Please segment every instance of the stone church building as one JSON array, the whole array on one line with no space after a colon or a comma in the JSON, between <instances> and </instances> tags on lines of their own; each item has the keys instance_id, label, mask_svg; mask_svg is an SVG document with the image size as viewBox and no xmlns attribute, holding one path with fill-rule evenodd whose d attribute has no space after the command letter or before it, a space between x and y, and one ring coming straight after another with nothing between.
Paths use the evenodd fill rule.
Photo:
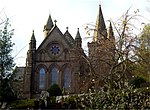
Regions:
<instances>
[{"instance_id":1,"label":"stone church building","mask_svg":"<svg viewBox=\"0 0 150 110\"><path fill-rule=\"evenodd\" d=\"M55 20L54 23L50 14L48 19L43 31L45 37L41 44L36 48L36 37L33 32L29 44L29 48L27 53L26 64L23 80L23 95L28 98L33 97L39 95L41 91L46 90L54 83L58 84L60 88L64 90L66 94L68 93L72 94L75 93L79 93L86 92L92 85L91 81L95 81L95 75L99 74L105 76L108 72L109 67L103 62L99 63L101 58L106 61L108 59L113 59L114 53L114 41L115 41L112 28L111 23L108 29L106 28L101 7L99 5L99 10L94 31L93 40L87 44L88 46L88 55L85 54L82 45L82 37L78 28L76 34L75 39L72 37L67 28L65 33L62 33L57 25ZM99 86L100 83L97 83L96 87L98 88Z\"/></svg>"}]
</instances>

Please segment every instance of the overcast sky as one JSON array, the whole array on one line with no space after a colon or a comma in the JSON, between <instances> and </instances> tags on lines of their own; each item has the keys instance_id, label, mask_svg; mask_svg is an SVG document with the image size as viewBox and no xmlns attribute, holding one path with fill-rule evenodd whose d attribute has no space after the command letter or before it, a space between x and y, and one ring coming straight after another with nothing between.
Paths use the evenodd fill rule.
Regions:
<instances>
[{"instance_id":1,"label":"overcast sky","mask_svg":"<svg viewBox=\"0 0 150 110\"><path fill-rule=\"evenodd\" d=\"M50 13L53 20L57 20L57 25L64 34L66 30L67 25L69 27L69 31L74 38L78 29L76 28L80 28L80 32L81 36L83 39L87 36L85 33L84 28L85 24L90 23L94 23L96 20L98 9L99 4L101 4L104 17L106 24L108 19L112 19L110 20L115 20L121 16L122 14L126 12L126 10L132 7L132 11L139 9L141 15L148 19L148 16L150 16L150 13L147 12L146 7L147 9L150 5L147 1L148 0L0 0L0 10L3 10L0 14L1 17L5 18L5 15L10 18L10 22L12 26L13 29L15 29L15 32L13 37L12 40L15 44L13 52L13 56L14 56L19 52L16 58L15 59L16 65L20 66L24 66L25 65L26 55L28 49L28 45L32 34L32 30L34 30L36 39L37 41L37 48L44 38L43 33L43 28L48 18L48 17ZM85 48L85 44L87 43L84 43L83 48ZM21 53L18 51L22 49ZM146 20L142 22L148 22ZM85 39L83 42L87 42Z\"/></svg>"}]
</instances>

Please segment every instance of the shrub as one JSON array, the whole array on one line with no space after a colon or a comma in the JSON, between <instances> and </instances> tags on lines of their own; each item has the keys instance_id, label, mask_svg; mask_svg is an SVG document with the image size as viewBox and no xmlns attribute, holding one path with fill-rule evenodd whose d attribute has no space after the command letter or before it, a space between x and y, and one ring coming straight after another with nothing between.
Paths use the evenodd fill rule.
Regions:
<instances>
[{"instance_id":1,"label":"shrub","mask_svg":"<svg viewBox=\"0 0 150 110\"><path fill-rule=\"evenodd\" d=\"M146 83L146 80L144 78L140 77L137 77L132 80L130 81L132 82L130 82L133 87L136 88L140 88L143 83Z\"/></svg>"},{"instance_id":2,"label":"shrub","mask_svg":"<svg viewBox=\"0 0 150 110\"><path fill-rule=\"evenodd\" d=\"M7 106L9 107L13 109L13 108L16 109L22 109L33 108L34 104L34 99L28 99L24 100L17 100L12 102Z\"/></svg>"},{"instance_id":3,"label":"shrub","mask_svg":"<svg viewBox=\"0 0 150 110\"><path fill-rule=\"evenodd\" d=\"M82 109L150 109L150 104L149 100L150 98L149 94L150 88L146 87L147 88L143 88L133 89L129 87L130 88L127 88L119 90L105 91L107 92L101 91L98 93L89 93L72 97L68 97L64 102L63 100L65 108Z\"/></svg>"},{"instance_id":4,"label":"shrub","mask_svg":"<svg viewBox=\"0 0 150 110\"><path fill-rule=\"evenodd\" d=\"M60 88L57 84L54 84L50 86L47 91L49 92L50 96L58 96L62 95L62 92Z\"/></svg>"},{"instance_id":5,"label":"shrub","mask_svg":"<svg viewBox=\"0 0 150 110\"><path fill-rule=\"evenodd\" d=\"M13 91L13 89L11 87L9 81L8 83L8 79L6 79L1 82L0 91L0 102L9 102L13 101L17 99L17 97Z\"/></svg>"}]
</instances>

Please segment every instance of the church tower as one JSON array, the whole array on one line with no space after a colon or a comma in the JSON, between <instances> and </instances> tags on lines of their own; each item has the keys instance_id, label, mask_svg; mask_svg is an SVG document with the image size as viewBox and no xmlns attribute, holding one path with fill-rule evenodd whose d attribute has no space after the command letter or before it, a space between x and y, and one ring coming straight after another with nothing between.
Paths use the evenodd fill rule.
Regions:
<instances>
[{"instance_id":1,"label":"church tower","mask_svg":"<svg viewBox=\"0 0 150 110\"><path fill-rule=\"evenodd\" d=\"M115 51L111 51L109 51L114 49L114 46L113 48L115 41L113 31L111 23L110 24L108 31L107 33L107 31L103 15L101 7L101 5L99 5L99 9L97 18L95 28L94 30L93 39L91 43L88 42L89 58L91 62L93 70L94 70L94 74L95 73L101 77L103 80L103 76L104 77L108 75L110 66L107 64L112 60L112 56L113 56L114 56L114 53L113 54L111 53Z\"/></svg>"},{"instance_id":2,"label":"church tower","mask_svg":"<svg viewBox=\"0 0 150 110\"><path fill-rule=\"evenodd\" d=\"M24 93L26 96L27 97L33 98L32 97L32 95L34 91L34 75L35 71L36 59L35 61L36 57L35 59L36 55L36 41L34 33L34 31L33 31L29 45L29 49L27 53L26 66L24 77Z\"/></svg>"},{"instance_id":3,"label":"church tower","mask_svg":"<svg viewBox=\"0 0 150 110\"><path fill-rule=\"evenodd\" d=\"M104 41L107 37L107 31L103 15L101 7L101 5L99 5L99 9L97 17L94 31L93 38L91 43L88 43L89 54L89 58L92 60L95 60L93 59L97 57L95 56L96 54L97 48L100 43L100 42Z\"/></svg>"}]
</instances>

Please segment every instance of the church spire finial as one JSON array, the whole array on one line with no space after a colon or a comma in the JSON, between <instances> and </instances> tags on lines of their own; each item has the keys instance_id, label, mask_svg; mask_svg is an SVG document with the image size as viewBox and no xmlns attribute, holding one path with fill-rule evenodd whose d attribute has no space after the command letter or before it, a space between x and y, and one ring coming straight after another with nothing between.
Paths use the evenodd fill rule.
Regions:
<instances>
[{"instance_id":1,"label":"church spire finial","mask_svg":"<svg viewBox=\"0 0 150 110\"><path fill-rule=\"evenodd\" d=\"M67 26L66 29L67 30L70 28Z\"/></svg>"},{"instance_id":2,"label":"church spire finial","mask_svg":"<svg viewBox=\"0 0 150 110\"><path fill-rule=\"evenodd\" d=\"M58 20L54 20L56 26L57 21Z\"/></svg>"},{"instance_id":3,"label":"church spire finial","mask_svg":"<svg viewBox=\"0 0 150 110\"><path fill-rule=\"evenodd\" d=\"M51 15L51 12L49 8L49 15Z\"/></svg>"},{"instance_id":4,"label":"church spire finial","mask_svg":"<svg viewBox=\"0 0 150 110\"><path fill-rule=\"evenodd\" d=\"M101 0L99 0L99 5L101 5Z\"/></svg>"}]
</instances>

